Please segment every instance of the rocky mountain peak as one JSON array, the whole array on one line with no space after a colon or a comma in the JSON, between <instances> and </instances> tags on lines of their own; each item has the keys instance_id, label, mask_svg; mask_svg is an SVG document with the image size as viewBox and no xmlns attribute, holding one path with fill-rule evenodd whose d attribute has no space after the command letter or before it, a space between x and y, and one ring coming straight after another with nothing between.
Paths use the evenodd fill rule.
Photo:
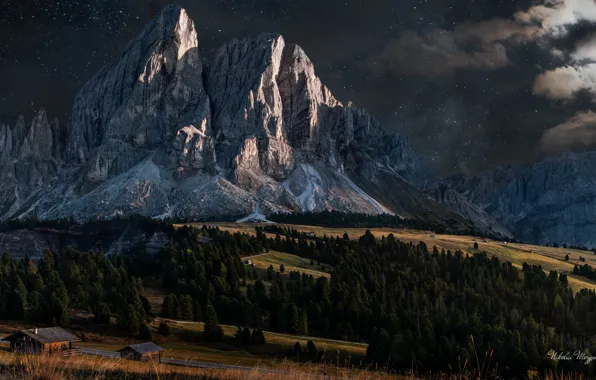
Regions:
<instances>
[{"instance_id":1,"label":"rocky mountain peak","mask_svg":"<svg viewBox=\"0 0 596 380\"><path fill-rule=\"evenodd\" d=\"M53 146L54 140L52 130L48 121L45 109L41 108L32 121L30 126L21 145L19 157L21 159L26 159L30 157L37 159L51 159L53 156Z\"/></svg>"},{"instance_id":2,"label":"rocky mountain peak","mask_svg":"<svg viewBox=\"0 0 596 380\"><path fill-rule=\"evenodd\" d=\"M6 213L22 206L27 198L36 193L53 179L59 167L60 153L64 147L64 137L57 120L49 124L45 109L40 109L29 122L21 115L14 126L0 125L0 218Z\"/></svg>"},{"instance_id":3,"label":"rocky mountain peak","mask_svg":"<svg viewBox=\"0 0 596 380\"><path fill-rule=\"evenodd\" d=\"M273 212L339 210L355 212L399 214L404 217L432 217L438 220L456 220L463 226L469 223L414 187L427 177L422 158L415 154L403 134L386 132L378 121L365 110L339 102L316 74L314 65L300 46L287 43L280 34L263 34L253 38L235 39L224 45L204 67L200 59L197 33L193 22L180 6L168 6L126 47L121 55L101 69L77 94L66 133L57 123L49 123L44 111L39 113L29 128L0 128L0 143L14 158L2 161L11 180L0 191L0 203L3 219L34 214L42 218L74 217L81 219L138 213L158 217L176 216L190 218L228 214L267 214Z\"/></svg>"},{"instance_id":4,"label":"rocky mountain peak","mask_svg":"<svg viewBox=\"0 0 596 380\"><path fill-rule=\"evenodd\" d=\"M67 158L85 164L85 178L81 191L88 191L98 184L130 169L151 151L157 151L156 160L162 163L166 162L173 138L177 133L178 129L186 125L201 125L204 121L209 122L209 102L204 92L202 80L202 65L199 57L197 36L194 23L180 6L168 6L128 45L120 57L107 65L81 89L76 98L70 122Z\"/></svg>"}]
</instances>

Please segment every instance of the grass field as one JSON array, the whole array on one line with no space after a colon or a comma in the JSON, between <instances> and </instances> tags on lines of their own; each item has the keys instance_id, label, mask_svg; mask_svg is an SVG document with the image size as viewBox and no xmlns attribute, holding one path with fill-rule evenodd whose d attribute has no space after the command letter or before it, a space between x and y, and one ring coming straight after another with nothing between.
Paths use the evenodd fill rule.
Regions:
<instances>
[{"instance_id":1,"label":"grass field","mask_svg":"<svg viewBox=\"0 0 596 380\"><path fill-rule=\"evenodd\" d=\"M510 243L506 244L496 241L483 242L483 239L471 236L445 235L437 235L432 238L433 232L391 228L374 228L370 231L378 238L392 234L397 238L404 241L416 243L423 241L431 250L434 245L440 250L459 250L473 254L484 251L505 261L509 261L516 266L521 268L524 262L533 265L541 265L545 271L555 270L559 272L568 274L569 282L572 288L577 291L583 288L596 289L596 282L589 279L571 274L575 264L589 264L596 267L596 256L591 252L569 249L548 247L525 244ZM352 240L364 235L367 228L331 228L312 226L291 225L290 227L302 232L314 232L316 236L342 236L346 232ZM235 232L255 233L255 224L221 223L209 223L213 225L218 225L220 229ZM474 250L474 241L479 243L479 250ZM579 261L580 256L586 258L586 263ZM569 255L570 259L567 263L564 255ZM202 223L196 223L200 227Z\"/></svg>"},{"instance_id":2,"label":"grass field","mask_svg":"<svg viewBox=\"0 0 596 380\"><path fill-rule=\"evenodd\" d=\"M266 344L259 346L239 347L232 344L231 339L235 334L237 328L233 326L221 325L227 342L219 343L206 343L200 339L204 326L203 322L195 322L169 321L172 333L169 337L160 336L157 331L158 321L154 321L152 325L154 342L167 350L162 355L162 357L235 365L277 367L283 362L282 357L298 341L304 348L309 340L313 340L318 350L326 352L326 357L334 362L338 361L343 364L357 365L366 352L367 345L363 344L311 337L305 337L265 332ZM79 343L83 347L115 351L128 344L123 340L109 339L103 336L92 336L87 333L88 341ZM184 336L197 338L186 338Z\"/></svg>"},{"instance_id":3,"label":"grass field","mask_svg":"<svg viewBox=\"0 0 596 380\"><path fill-rule=\"evenodd\" d=\"M253 261L255 267L261 269L267 269L271 264L275 271L279 271L280 265L283 264L286 272L287 273L294 271L311 275L316 278L321 277L330 277L330 270L333 268L328 265L324 265L325 269L323 272L322 266L315 263L311 266L310 260L302 258L301 257L285 253L274 251L270 251L269 253L250 257L251 256L245 258Z\"/></svg>"}]
</instances>

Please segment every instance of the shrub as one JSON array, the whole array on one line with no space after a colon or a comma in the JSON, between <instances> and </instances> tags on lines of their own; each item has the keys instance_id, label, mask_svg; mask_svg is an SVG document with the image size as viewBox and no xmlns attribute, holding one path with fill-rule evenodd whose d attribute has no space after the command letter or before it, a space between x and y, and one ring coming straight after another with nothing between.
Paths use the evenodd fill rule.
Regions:
<instances>
[{"instance_id":1,"label":"shrub","mask_svg":"<svg viewBox=\"0 0 596 380\"><path fill-rule=\"evenodd\" d=\"M265 337L263 331L259 328L255 328L252 332L251 340L251 344L258 345L266 344L265 343Z\"/></svg>"},{"instance_id":2,"label":"shrub","mask_svg":"<svg viewBox=\"0 0 596 380\"><path fill-rule=\"evenodd\" d=\"M164 321L162 321L159 326L158 331L162 336L168 336L171 334L171 330L169 325Z\"/></svg>"}]
</instances>

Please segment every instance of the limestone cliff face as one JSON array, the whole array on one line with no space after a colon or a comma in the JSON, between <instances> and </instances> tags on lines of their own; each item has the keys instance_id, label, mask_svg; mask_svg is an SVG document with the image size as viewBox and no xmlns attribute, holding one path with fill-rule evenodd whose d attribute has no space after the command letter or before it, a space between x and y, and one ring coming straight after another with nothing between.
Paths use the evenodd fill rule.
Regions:
<instances>
[{"instance_id":1,"label":"limestone cliff face","mask_svg":"<svg viewBox=\"0 0 596 380\"><path fill-rule=\"evenodd\" d=\"M191 218L227 214L254 214L290 211L318 211L329 209L368 213L391 213L407 217L457 221L463 227L469 224L464 218L420 191L429 179L423 159L414 152L403 135L387 133L371 115L351 104L341 104L315 74L314 65L300 47L286 42L281 35L265 34L252 38L229 41L205 66L200 60L196 28L184 10L177 6L167 6L121 54L86 83L77 95L67 130L47 121L45 113L38 114L29 129L22 118L15 128L0 126L2 175L10 179L2 185L0 197L3 219L34 214L42 218L73 216L82 219L137 213L159 217L177 216Z\"/></svg>"},{"instance_id":2,"label":"limestone cliff face","mask_svg":"<svg viewBox=\"0 0 596 380\"><path fill-rule=\"evenodd\" d=\"M536 242L541 244L553 242L596 247L596 177L596 152L580 154L569 153L526 167L502 167L470 177L457 177L450 180L454 188L473 203L479 206L512 231L518 239Z\"/></svg>"},{"instance_id":3,"label":"limestone cliff face","mask_svg":"<svg viewBox=\"0 0 596 380\"><path fill-rule=\"evenodd\" d=\"M120 174L134 166L150 152L158 152L155 159L163 164L179 129L192 125L198 129L209 128L209 102L202 85L202 65L199 57L197 36L194 25L184 10L176 6L168 6L135 40L131 41L119 58L106 66L81 89L76 98L70 122L67 156L68 161L81 163L85 167L84 182L88 189Z\"/></svg>"},{"instance_id":4,"label":"limestone cliff face","mask_svg":"<svg viewBox=\"0 0 596 380\"><path fill-rule=\"evenodd\" d=\"M447 206L452 210L470 220L473 221L478 230L488 232L492 235L501 236L507 238L512 238L513 234L508 229L502 225L491 215L480 207L474 204L465 197L453 189L453 187L447 183L437 183L429 192L437 201Z\"/></svg>"},{"instance_id":5,"label":"limestone cliff face","mask_svg":"<svg viewBox=\"0 0 596 380\"><path fill-rule=\"evenodd\" d=\"M27 199L40 191L51 183L59 169L59 163L63 149L63 131L56 120L49 124L45 110L41 109L29 123L21 116L14 127L0 124L0 217L27 205Z\"/></svg>"}]
</instances>

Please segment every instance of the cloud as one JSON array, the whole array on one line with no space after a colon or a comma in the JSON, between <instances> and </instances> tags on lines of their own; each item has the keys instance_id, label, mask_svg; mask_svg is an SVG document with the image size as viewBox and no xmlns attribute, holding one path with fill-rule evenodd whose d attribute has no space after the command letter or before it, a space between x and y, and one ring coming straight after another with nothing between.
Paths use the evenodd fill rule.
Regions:
<instances>
[{"instance_id":1,"label":"cloud","mask_svg":"<svg viewBox=\"0 0 596 380\"><path fill-rule=\"evenodd\" d=\"M570 100L584 90L596 96L596 2L592 0L545 0L540 4L536 5L525 11L521 11L515 14L514 18L517 22L528 25L540 25L543 30L542 34L545 45L551 46L550 50L554 58L565 61L565 65L544 72L537 76L533 85L533 91L537 95L556 100Z\"/></svg>"},{"instance_id":2,"label":"cloud","mask_svg":"<svg viewBox=\"0 0 596 380\"><path fill-rule=\"evenodd\" d=\"M458 69L487 70L492 70L507 66L510 63L504 43L510 43L515 44L523 42L539 34L540 28L532 25L522 25L513 20L497 19L478 22L467 22L460 25L451 31L436 28L424 33L418 33L411 31L405 32L398 38L390 41L384 48L381 53L369 60L369 65L381 70L389 69L399 74L416 75L428 77L434 77L451 74Z\"/></svg>"},{"instance_id":3,"label":"cloud","mask_svg":"<svg viewBox=\"0 0 596 380\"><path fill-rule=\"evenodd\" d=\"M572 98L581 91L588 91L596 96L596 63L591 63L583 66L566 66L543 72L536 79L533 86L533 92L538 95L546 97L555 100L566 100Z\"/></svg>"},{"instance_id":4,"label":"cloud","mask_svg":"<svg viewBox=\"0 0 596 380\"><path fill-rule=\"evenodd\" d=\"M566 151L576 147L586 147L593 146L596 142L596 114L592 111L584 111L578 113L573 117L563 123L551 128L544 132L540 141L540 146L543 151L551 153L556 153Z\"/></svg>"},{"instance_id":5,"label":"cloud","mask_svg":"<svg viewBox=\"0 0 596 380\"><path fill-rule=\"evenodd\" d=\"M536 80L534 87L536 94L554 99L570 99L579 91L586 90L596 93L592 63L596 62L596 0L543 0L526 10L519 11L508 18L497 18L482 21L466 22L450 30L436 28L423 32L408 31L387 43L380 53L370 59L367 63L378 70L388 70L400 74L433 77L450 75L459 70L494 70L510 65L507 48L535 40L550 53L555 60L565 62L565 66L542 73ZM562 82L564 78L572 81L566 84ZM579 81L588 81L580 85Z\"/></svg>"},{"instance_id":6,"label":"cloud","mask_svg":"<svg viewBox=\"0 0 596 380\"><path fill-rule=\"evenodd\" d=\"M522 24L538 24L542 27L544 31L552 35L565 35L568 31L568 26L576 24L582 21L587 21L596 22L596 5L594 0L543 0L541 3L534 6L525 11L519 11L514 15L514 19Z\"/></svg>"}]
</instances>

